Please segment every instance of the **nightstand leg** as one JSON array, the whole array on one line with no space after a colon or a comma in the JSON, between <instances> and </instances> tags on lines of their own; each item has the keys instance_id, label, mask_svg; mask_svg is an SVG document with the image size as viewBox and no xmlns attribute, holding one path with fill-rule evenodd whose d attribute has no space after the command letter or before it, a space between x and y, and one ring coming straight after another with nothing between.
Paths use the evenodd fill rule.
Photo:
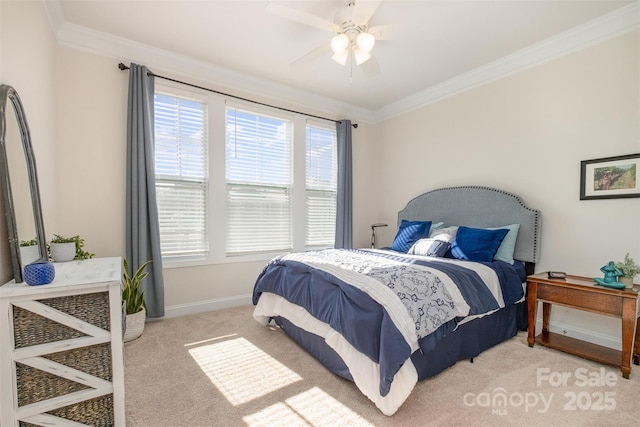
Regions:
<instances>
[{"instance_id":1,"label":"nightstand leg","mask_svg":"<svg viewBox=\"0 0 640 427\"><path fill-rule=\"evenodd\" d=\"M533 282L527 282L528 324L528 336L527 340L529 347L533 347L535 343L535 332L537 312L537 283Z\"/></svg>"},{"instance_id":2,"label":"nightstand leg","mask_svg":"<svg viewBox=\"0 0 640 427\"><path fill-rule=\"evenodd\" d=\"M623 377L628 379L631 369L631 359L633 354L634 340L635 336L637 319L636 314L636 301L629 299L624 300L622 310L622 352L621 369Z\"/></svg>"},{"instance_id":3,"label":"nightstand leg","mask_svg":"<svg viewBox=\"0 0 640 427\"><path fill-rule=\"evenodd\" d=\"M633 363L636 365L640 365L640 320L639 322L637 318L636 320L635 341L634 345L633 358Z\"/></svg>"},{"instance_id":4,"label":"nightstand leg","mask_svg":"<svg viewBox=\"0 0 640 427\"><path fill-rule=\"evenodd\" d=\"M543 335L547 335L549 331L549 322L551 310L551 304L546 302L543 302L543 316L542 329L542 333Z\"/></svg>"}]
</instances>

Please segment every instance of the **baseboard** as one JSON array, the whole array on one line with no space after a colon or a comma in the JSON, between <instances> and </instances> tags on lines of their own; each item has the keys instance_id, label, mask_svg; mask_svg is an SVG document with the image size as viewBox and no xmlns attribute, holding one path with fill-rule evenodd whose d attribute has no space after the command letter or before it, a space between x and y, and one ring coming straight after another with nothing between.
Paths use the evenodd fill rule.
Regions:
<instances>
[{"instance_id":1,"label":"baseboard","mask_svg":"<svg viewBox=\"0 0 640 427\"><path fill-rule=\"evenodd\" d=\"M185 304L172 305L165 308L165 314L164 318L176 317L229 308L245 305L250 305L252 302L252 295L248 294L225 298L215 299ZM555 322L550 322L549 329L552 332L619 350L621 349L621 338L608 335L601 334L585 329ZM538 319L536 323L536 331L542 331L542 320Z\"/></svg>"},{"instance_id":2,"label":"baseboard","mask_svg":"<svg viewBox=\"0 0 640 427\"><path fill-rule=\"evenodd\" d=\"M173 305L165 307L165 314L164 318L168 318L188 315L228 308L236 307L244 305L248 305L252 303L252 295L250 294L226 298L214 299L193 303Z\"/></svg>"},{"instance_id":3,"label":"baseboard","mask_svg":"<svg viewBox=\"0 0 640 427\"><path fill-rule=\"evenodd\" d=\"M549 329L552 332L600 345L618 350L622 349L621 337L615 337L594 332L589 330L554 322L550 322ZM542 330L542 320L538 319L536 323L536 333Z\"/></svg>"}]
</instances>

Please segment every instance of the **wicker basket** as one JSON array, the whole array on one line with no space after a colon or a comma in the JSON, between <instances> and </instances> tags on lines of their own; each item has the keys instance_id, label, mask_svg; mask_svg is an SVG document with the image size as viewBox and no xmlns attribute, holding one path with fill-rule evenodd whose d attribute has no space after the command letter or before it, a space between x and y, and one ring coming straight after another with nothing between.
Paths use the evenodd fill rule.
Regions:
<instances>
[{"instance_id":1,"label":"wicker basket","mask_svg":"<svg viewBox=\"0 0 640 427\"><path fill-rule=\"evenodd\" d=\"M80 423L97 427L110 427L114 426L113 409L113 399L111 395L109 395L81 402L77 404L53 410L49 414ZM18 424L22 427L40 427L33 424L22 421Z\"/></svg>"},{"instance_id":2,"label":"wicker basket","mask_svg":"<svg viewBox=\"0 0 640 427\"><path fill-rule=\"evenodd\" d=\"M16 388L19 407L86 389L86 386L17 362L16 367ZM19 307L13 305L14 336L16 349L85 336L83 333ZM40 302L105 330L109 330L110 326L108 292L91 293L39 300ZM105 343L44 355L42 357L108 381L112 381L112 363L110 343ZM112 426L114 422L113 415L113 398L111 394L53 410L48 413L62 418L94 426ZM30 426L30 423L21 422L20 426Z\"/></svg>"}]
</instances>

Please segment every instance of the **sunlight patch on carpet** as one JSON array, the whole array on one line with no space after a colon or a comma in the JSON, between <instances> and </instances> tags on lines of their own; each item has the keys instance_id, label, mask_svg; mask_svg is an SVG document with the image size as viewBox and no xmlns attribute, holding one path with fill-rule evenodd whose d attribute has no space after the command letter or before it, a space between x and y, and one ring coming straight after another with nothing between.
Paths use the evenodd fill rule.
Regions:
<instances>
[{"instance_id":1,"label":"sunlight patch on carpet","mask_svg":"<svg viewBox=\"0 0 640 427\"><path fill-rule=\"evenodd\" d=\"M191 343L184 344L185 347L189 347L206 343L208 343L216 341L225 340L232 337L238 336L238 334L233 333L235 334L225 335L221 336L204 340L199 341Z\"/></svg>"},{"instance_id":2,"label":"sunlight patch on carpet","mask_svg":"<svg viewBox=\"0 0 640 427\"><path fill-rule=\"evenodd\" d=\"M235 406L243 404L301 380L301 377L266 353L243 338L238 338L187 350L211 381L220 391L231 404Z\"/></svg>"},{"instance_id":3,"label":"sunlight patch on carpet","mask_svg":"<svg viewBox=\"0 0 640 427\"><path fill-rule=\"evenodd\" d=\"M307 427L311 425L308 423L284 403L277 403L266 408L256 413L243 417L243 421L250 427L269 427L276 426L299 427Z\"/></svg>"},{"instance_id":4,"label":"sunlight patch on carpet","mask_svg":"<svg viewBox=\"0 0 640 427\"><path fill-rule=\"evenodd\" d=\"M314 387L281 402L270 406L256 413L243 417L244 422L250 427L269 427L275 425L298 426L326 426L373 427L369 422L318 387Z\"/></svg>"}]
</instances>

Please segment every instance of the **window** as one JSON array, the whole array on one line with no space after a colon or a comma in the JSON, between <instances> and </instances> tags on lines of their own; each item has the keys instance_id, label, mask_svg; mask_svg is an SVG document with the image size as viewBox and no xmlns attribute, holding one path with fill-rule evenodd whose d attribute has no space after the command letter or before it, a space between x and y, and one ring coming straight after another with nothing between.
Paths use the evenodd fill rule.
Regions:
<instances>
[{"instance_id":1,"label":"window","mask_svg":"<svg viewBox=\"0 0 640 427\"><path fill-rule=\"evenodd\" d=\"M155 133L156 183L163 259L174 265L268 259L279 253L334 246L337 183L336 132L333 123L308 121L302 116L239 102L230 103L223 95L185 91L172 86L156 85L155 110Z\"/></svg>"},{"instance_id":2,"label":"window","mask_svg":"<svg viewBox=\"0 0 640 427\"><path fill-rule=\"evenodd\" d=\"M306 248L321 247L333 247L335 239L335 228L337 184L337 146L335 126L329 128L314 124L307 124L306 129L306 184L305 189L306 221L305 244Z\"/></svg>"},{"instance_id":3,"label":"window","mask_svg":"<svg viewBox=\"0 0 640 427\"><path fill-rule=\"evenodd\" d=\"M209 250L208 233L208 154L207 103L200 100L156 92L155 97L155 163L157 199L159 216L162 254L167 257L180 256L205 256Z\"/></svg>"},{"instance_id":4,"label":"window","mask_svg":"<svg viewBox=\"0 0 640 427\"><path fill-rule=\"evenodd\" d=\"M226 251L227 255L242 253L280 251L290 251L292 247L292 192L293 186L291 170L291 125L289 121L232 108L226 108L226 196L227 210Z\"/></svg>"}]
</instances>

